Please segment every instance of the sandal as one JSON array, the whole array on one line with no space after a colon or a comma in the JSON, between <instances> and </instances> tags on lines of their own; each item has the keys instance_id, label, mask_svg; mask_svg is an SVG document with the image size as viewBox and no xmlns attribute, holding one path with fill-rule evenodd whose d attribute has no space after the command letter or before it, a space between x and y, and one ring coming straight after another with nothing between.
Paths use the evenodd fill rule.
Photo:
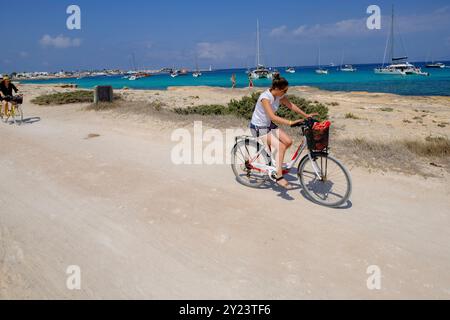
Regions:
<instances>
[{"instance_id":1,"label":"sandal","mask_svg":"<svg viewBox=\"0 0 450 320\"><path fill-rule=\"evenodd\" d=\"M287 190L290 190L292 187L288 181L286 180L284 176L282 176L280 177L275 180L278 185L283 188ZM281 181L284 180L288 183L286 185L280 184L280 180Z\"/></svg>"}]
</instances>

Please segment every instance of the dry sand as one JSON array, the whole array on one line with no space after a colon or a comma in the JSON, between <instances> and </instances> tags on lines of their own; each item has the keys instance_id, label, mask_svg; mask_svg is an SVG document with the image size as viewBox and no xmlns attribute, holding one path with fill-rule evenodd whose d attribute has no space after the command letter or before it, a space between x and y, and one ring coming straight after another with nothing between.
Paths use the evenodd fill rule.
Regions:
<instances>
[{"instance_id":1,"label":"dry sand","mask_svg":"<svg viewBox=\"0 0 450 320\"><path fill-rule=\"evenodd\" d=\"M39 117L40 121L17 126L1 124L2 148L0 161L0 298L84 298L213 299L394 298L450 298L450 190L447 173L435 179L394 173L368 172L365 168L352 167L354 191L349 207L339 210L320 207L304 199L298 190L283 194L278 189L252 190L236 184L230 166L175 166L169 161L173 144L169 137L177 124L128 116L111 111L104 112L84 111L85 105L38 107L27 102L32 96L58 89L42 86L22 86L27 98L24 107L26 117ZM449 98L408 98L391 95L332 93L303 88L296 88L303 96L325 102L339 101L339 106L331 107L331 116L351 135L358 132L370 136L449 135L449 127L434 127L433 117L450 119ZM155 92L137 92L133 99L155 99L174 106L183 106L190 103L226 103L230 98L248 94L247 90L181 88ZM66 288L66 270L69 265L80 265L82 274L82 290L72 292ZM382 274L382 290L367 290L367 268L370 264L380 266ZM415 124L402 125L403 118L409 119L417 113L414 109L432 111L425 118L426 128ZM348 111L369 120L343 119ZM379 112L377 107L394 107L395 112Z\"/></svg>"}]
</instances>

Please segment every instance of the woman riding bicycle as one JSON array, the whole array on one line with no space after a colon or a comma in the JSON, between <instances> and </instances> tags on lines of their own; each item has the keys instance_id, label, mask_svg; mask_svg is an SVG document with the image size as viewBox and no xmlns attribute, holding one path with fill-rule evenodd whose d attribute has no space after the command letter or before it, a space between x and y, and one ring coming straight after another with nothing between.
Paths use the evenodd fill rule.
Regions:
<instances>
[{"instance_id":1,"label":"woman riding bicycle","mask_svg":"<svg viewBox=\"0 0 450 320\"><path fill-rule=\"evenodd\" d=\"M3 108L5 116L8 112L8 103L10 99L13 95L13 90L16 94L19 91L15 85L11 83L10 77L7 76L3 77L3 81L0 82L0 97L3 96Z\"/></svg>"},{"instance_id":2,"label":"woman riding bicycle","mask_svg":"<svg viewBox=\"0 0 450 320\"><path fill-rule=\"evenodd\" d=\"M276 180L277 184L284 188L288 189L290 185L283 175L283 169L282 167L286 151L292 146L293 140L282 129L278 128L277 124L291 126L302 122L304 120L291 121L275 115L281 104L298 114L306 118L314 117L318 114L307 114L289 100L286 94L289 88L289 82L278 74L274 74L272 87L261 94L258 100L251 120L250 127L252 134L262 140L265 145L269 146L276 160L277 172L277 176Z\"/></svg>"}]
</instances>

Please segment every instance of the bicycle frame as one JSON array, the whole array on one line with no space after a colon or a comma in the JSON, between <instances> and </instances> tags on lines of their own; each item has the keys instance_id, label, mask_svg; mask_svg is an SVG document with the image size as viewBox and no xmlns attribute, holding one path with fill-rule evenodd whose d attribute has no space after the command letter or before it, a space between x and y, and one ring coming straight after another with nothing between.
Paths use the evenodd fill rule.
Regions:
<instances>
[{"instance_id":1,"label":"bicycle frame","mask_svg":"<svg viewBox=\"0 0 450 320\"><path fill-rule=\"evenodd\" d=\"M6 121L10 120L8 119L12 117L13 117L15 124L15 117L16 113L20 107L20 105L13 102L6 102L6 103L4 106L2 103L0 113L4 115L6 117ZM7 113L3 113L4 110Z\"/></svg>"},{"instance_id":2,"label":"bicycle frame","mask_svg":"<svg viewBox=\"0 0 450 320\"><path fill-rule=\"evenodd\" d=\"M263 173L267 173L272 179L272 175L277 172L276 166L263 164L254 162L259 158L264 151L265 153L267 147L264 143L260 143L265 147L260 150L257 153L252 159L249 159L248 165L250 169L258 171ZM299 160L303 152L307 147L307 138L303 135L303 140L297 149L290 162L286 164L283 164L283 175L289 173L291 170ZM320 170L313 159L313 153L309 151L308 156L311 160L312 166L318 179L321 180L323 176L320 174ZM275 162L272 158L271 152L267 152L271 160L271 164ZM255 140L260 144L259 138ZM246 140L251 138L249 137L245 137Z\"/></svg>"}]
</instances>

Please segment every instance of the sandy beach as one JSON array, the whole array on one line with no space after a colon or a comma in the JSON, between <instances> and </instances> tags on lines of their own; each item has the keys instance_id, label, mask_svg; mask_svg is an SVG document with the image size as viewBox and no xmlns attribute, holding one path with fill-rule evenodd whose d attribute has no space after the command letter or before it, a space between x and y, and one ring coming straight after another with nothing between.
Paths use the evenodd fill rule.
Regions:
<instances>
[{"instance_id":1,"label":"sandy beach","mask_svg":"<svg viewBox=\"0 0 450 320\"><path fill-rule=\"evenodd\" d=\"M170 157L174 142L170 141L173 130L182 126L192 131L193 121L180 122L156 115L125 112L121 110L86 111L87 104L40 106L30 103L31 99L42 94L75 90L46 85L23 85L19 88L25 96L24 112L29 121L20 126L1 123L2 149L0 158L0 299L22 298L65 299L314 299L450 299L450 202L449 169L444 162L432 167L430 161L419 163L420 172L371 168L353 159L351 154L334 154L347 164L352 174L354 189L350 205L341 209L330 209L311 203L297 190L284 193L275 187L261 190L248 189L237 183L228 165L173 165ZM289 93L330 105L330 118L335 127L333 139L340 140L359 138L380 142L393 142L403 139L424 139L429 136L450 137L450 97L407 97L388 94L331 92L305 87L294 87ZM118 90L124 99L123 103L158 103L164 108L184 107L206 104L226 104L261 89L228 89L201 87L187 87L156 91ZM73 264L81 268L81 290L68 291L66 269ZM368 290L367 267L377 265L382 273L381 290ZM205 121L205 126L214 127L214 122Z\"/></svg>"}]
</instances>

